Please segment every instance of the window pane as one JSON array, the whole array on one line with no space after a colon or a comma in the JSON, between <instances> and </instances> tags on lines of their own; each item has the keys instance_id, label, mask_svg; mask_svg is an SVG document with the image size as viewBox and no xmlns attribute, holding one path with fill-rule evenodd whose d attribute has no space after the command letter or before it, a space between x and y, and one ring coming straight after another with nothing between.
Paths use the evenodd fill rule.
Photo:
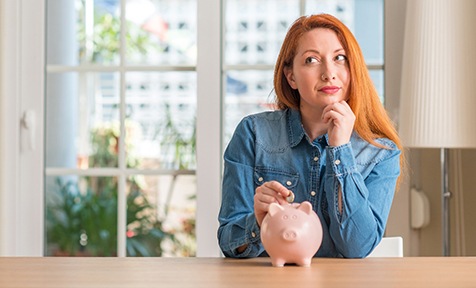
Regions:
<instances>
[{"instance_id":1,"label":"window pane","mask_svg":"<svg viewBox=\"0 0 476 288\"><path fill-rule=\"evenodd\" d=\"M85 26L84 19L84 15L79 18L79 14L84 14L84 5L78 0L73 1L53 0L46 0L47 15L46 19L46 63L49 65L77 65L80 58L85 62L85 48L80 48L80 41L85 42L84 35ZM96 49L90 45L88 50ZM79 31L83 31L81 36Z\"/></svg>"},{"instance_id":2,"label":"window pane","mask_svg":"<svg viewBox=\"0 0 476 288\"><path fill-rule=\"evenodd\" d=\"M226 6L225 19L226 23L225 30L225 63L229 65L234 64L269 64L273 66L279 52L280 46L289 26L299 15L299 0L250 0L246 1L234 0L226 0Z\"/></svg>"},{"instance_id":3,"label":"window pane","mask_svg":"<svg viewBox=\"0 0 476 288\"><path fill-rule=\"evenodd\" d=\"M177 172L177 174L168 176L150 176L138 175L130 177L128 181L127 202L127 256L195 256L196 252L195 220L196 202L196 179L194 175L187 175Z\"/></svg>"},{"instance_id":4,"label":"window pane","mask_svg":"<svg viewBox=\"0 0 476 288\"><path fill-rule=\"evenodd\" d=\"M197 33L196 0L155 0L151 1L137 0L127 0L126 5L127 35L127 63L132 64L191 65L196 65L196 37Z\"/></svg>"},{"instance_id":5,"label":"window pane","mask_svg":"<svg viewBox=\"0 0 476 288\"><path fill-rule=\"evenodd\" d=\"M346 24L355 36L360 45L367 63L368 64L383 64L383 43L384 45L383 36L383 16L384 12L383 5L383 0L306 0L306 14L328 13L334 15Z\"/></svg>"},{"instance_id":6,"label":"window pane","mask_svg":"<svg viewBox=\"0 0 476 288\"><path fill-rule=\"evenodd\" d=\"M369 72L370 76L372 79L381 101L383 102L381 103L385 103L384 98L385 100L384 89L384 71L382 70L370 70Z\"/></svg>"},{"instance_id":7,"label":"window pane","mask_svg":"<svg viewBox=\"0 0 476 288\"><path fill-rule=\"evenodd\" d=\"M117 179L110 177L82 177L70 175L71 176L52 176L46 177L46 204L46 256L117 256Z\"/></svg>"},{"instance_id":8,"label":"window pane","mask_svg":"<svg viewBox=\"0 0 476 288\"><path fill-rule=\"evenodd\" d=\"M247 1L233 0L226 0L225 5L225 22L224 57L226 65L274 65L287 30L292 23L300 14L300 0L251 0ZM274 103L274 96L272 92L273 70L253 70L250 66L250 70L241 71L235 70L225 71L224 116L224 137L223 142L225 147L239 121L246 115L271 109L270 103Z\"/></svg>"},{"instance_id":9,"label":"window pane","mask_svg":"<svg viewBox=\"0 0 476 288\"><path fill-rule=\"evenodd\" d=\"M129 167L145 169L196 169L195 153L196 87L196 72L131 72L126 74L126 103L127 107L126 138L127 160Z\"/></svg>"},{"instance_id":10,"label":"window pane","mask_svg":"<svg viewBox=\"0 0 476 288\"><path fill-rule=\"evenodd\" d=\"M120 18L120 1L111 1L101 0L97 1L81 0L74 0L76 11L74 19L76 19L76 43L79 56L79 62L82 64L113 64L117 65L119 62L121 45L120 38L120 31L121 27ZM47 6L58 5L58 2L72 2L74 1L50 0ZM58 38L63 43L67 42ZM61 15L59 12L54 15ZM60 28L57 30L64 30Z\"/></svg>"},{"instance_id":11,"label":"window pane","mask_svg":"<svg viewBox=\"0 0 476 288\"><path fill-rule=\"evenodd\" d=\"M47 73L46 109L46 167L71 168L110 167L117 167L118 163L117 155L119 131L119 90L118 73Z\"/></svg>"},{"instance_id":12,"label":"window pane","mask_svg":"<svg viewBox=\"0 0 476 288\"><path fill-rule=\"evenodd\" d=\"M273 70L267 70L263 71L257 70L247 70L243 71L229 71L226 75L226 89L224 113L226 116L224 119L225 124L224 128L225 134L224 141L225 147L232 135L232 134L240 120L246 115L272 109L274 101L273 84Z\"/></svg>"}]
</instances>

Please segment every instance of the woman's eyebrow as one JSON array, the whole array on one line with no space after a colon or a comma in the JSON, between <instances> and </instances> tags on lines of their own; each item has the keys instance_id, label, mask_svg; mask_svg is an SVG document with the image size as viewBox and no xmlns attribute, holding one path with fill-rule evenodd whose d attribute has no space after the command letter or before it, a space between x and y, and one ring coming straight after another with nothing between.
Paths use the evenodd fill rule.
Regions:
<instances>
[{"instance_id":1,"label":"woman's eyebrow","mask_svg":"<svg viewBox=\"0 0 476 288\"><path fill-rule=\"evenodd\" d=\"M310 52L315 53L320 55L320 52L317 50L313 49L309 49L302 52L304 53L300 54L303 55Z\"/></svg>"},{"instance_id":2,"label":"woman's eyebrow","mask_svg":"<svg viewBox=\"0 0 476 288\"><path fill-rule=\"evenodd\" d=\"M322 54L317 50L313 49L309 49L302 52L304 53L300 54L303 55L310 52L313 53L320 54L318 55ZM335 50L334 53L337 53L343 51L341 52L345 52L344 48L339 48Z\"/></svg>"}]
</instances>

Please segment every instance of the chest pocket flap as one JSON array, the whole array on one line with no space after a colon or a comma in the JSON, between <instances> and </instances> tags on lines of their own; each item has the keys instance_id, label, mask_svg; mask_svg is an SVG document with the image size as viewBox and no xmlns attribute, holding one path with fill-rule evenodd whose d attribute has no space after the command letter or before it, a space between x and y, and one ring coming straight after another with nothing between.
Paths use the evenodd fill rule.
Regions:
<instances>
[{"instance_id":1,"label":"chest pocket flap","mask_svg":"<svg viewBox=\"0 0 476 288\"><path fill-rule=\"evenodd\" d=\"M297 186L299 177L298 173L292 173L283 171L276 169L261 167L256 167L254 171L254 181L256 186L260 186L266 182L272 181L276 181L280 183L288 189L292 190Z\"/></svg>"}]
</instances>

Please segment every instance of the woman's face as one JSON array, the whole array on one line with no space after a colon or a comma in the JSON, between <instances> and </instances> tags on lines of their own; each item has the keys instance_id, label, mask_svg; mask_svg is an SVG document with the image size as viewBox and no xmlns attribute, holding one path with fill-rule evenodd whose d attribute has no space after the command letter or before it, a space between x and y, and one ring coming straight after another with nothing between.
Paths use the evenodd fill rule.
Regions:
<instances>
[{"instance_id":1,"label":"woman's face","mask_svg":"<svg viewBox=\"0 0 476 288\"><path fill-rule=\"evenodd\" d=\"M329 29L321 28L317 28L305 33L300 39L296 55L294 58L292 68L285 68L285 74L288 82L291 87L298 90L300 94L300 110L321 110L327 105L344 100L348 100L350 79L349 66L347 60L346 53L335 32Z\"/></svg>"}]
</instances>

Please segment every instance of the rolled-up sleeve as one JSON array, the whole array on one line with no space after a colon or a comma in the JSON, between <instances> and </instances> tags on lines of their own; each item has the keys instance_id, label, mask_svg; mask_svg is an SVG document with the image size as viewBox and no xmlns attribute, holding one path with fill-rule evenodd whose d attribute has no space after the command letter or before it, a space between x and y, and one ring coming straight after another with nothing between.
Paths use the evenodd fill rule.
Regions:
<instances>
[{"instance_id":1,"label":"rolled-up sleeve","mask_svg":"<svg viewBox=\"0 0 476 288\"><path fill-rule=\"evenodd\" d=\"M397 181L400 171L400 151L395 146L388 149L381 149L378 155L373 160L363 164L368 171L364 179L355 158L351 143L340 146L327 148L326 176L324 189L328 206L330 220L329 227L330 235L338 252L344 257L351 258L359 258L366 257L380 241L383 236L394 195ZM342 196L341 207L339 203L339 190Z\"/></svg>"}]
</instances>

